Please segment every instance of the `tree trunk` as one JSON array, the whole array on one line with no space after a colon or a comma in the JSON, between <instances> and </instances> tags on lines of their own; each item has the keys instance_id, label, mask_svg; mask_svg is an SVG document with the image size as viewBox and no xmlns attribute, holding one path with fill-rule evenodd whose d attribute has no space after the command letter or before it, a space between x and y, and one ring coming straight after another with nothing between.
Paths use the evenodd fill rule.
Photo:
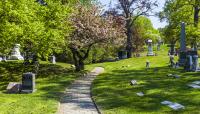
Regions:
<instances>
[{"instance_id":1,"label":"tree trunk","mask_svg":"<svg viewBox=\"0 0 200 114\"><path fill-rule=\"evenodd\" d=\"M175 43L173 42L171 42L170 49L170 55L174 55L175 54L174 49L175 51Z\"/></svg>"},{"instance_id":2,"label":"tree trunk","mask_svg":"<svg viewBox=\"0 0 200 114\"><path fill-rule=\"evenodd\" d=\"M195 0L194 13L194 27L197 28L198 27L199 19L199 15L200 9L198 5L198 2L200 1L196 0ZM196 52L197 49L197 42L196 38L197 40L196 36L193 42L193 47Z\"/></svg>"},{"instance_id":3,"label":"tree trunk","mask_svg":"<svg viewBox=\"0 0 200 114\"><path fill-rule=\"evenodd\" d=\"M76 50L72 48L70 48L73 56L74 64L76 69L74 70L79 71L81 71L79 64L79 59L78 61Z\"/></svg>"},{"instance_id":4,"label":"tree trunk","mask_svg":"<svg viewBox=\"0 0 200 114\"><path fill-rule=\"evenodd\" d=\"M132 33L133 35L132 29L130 25L131 25L131 19L128 19L126 23L126 27L127 31L126 33L127 39L127 43L126 47L127 53L127 57L130 58L132 57L132 48L133 50L132 41Z\"/></svg>"},{"instance_id":5,"label":"tree trunk","mask_svg":"<svg viewBox=\"0 0 200 114\"><path fill-rule=\"evenodd\" d=\"M80 70L84 70L84 62L81 58L79 61L79 68Z\"/></svg>"},{"instance_id":6,"label":"tree trunk","mask_svg":"<svg viewBox=\"0 0 200 114\"><path fill-rule=\"evenodd\" d=\"M200 10L198 4L198 0L195 0L195 4L196 4L194 7L194 27L198 27L199 17L199 12Z\"/></svg>"},{"instance_id":7,"label":"tree trunk","mask_svg":"<svg viewBox=\"0 0 200 114\"><path fill-rule=\"evenodd\" d=\"M90 45L89 45L86 51L84 50L79 50L79 52L76 48L75 50L72 46L70 49L73 55L74 63L74 64L76 68L77 73L79 71L84 70L84 60L88 58L90 50L93 44L92 44ZM80 54L81 52L85 55L83 56Z\"/></svg>"}]
</instances>

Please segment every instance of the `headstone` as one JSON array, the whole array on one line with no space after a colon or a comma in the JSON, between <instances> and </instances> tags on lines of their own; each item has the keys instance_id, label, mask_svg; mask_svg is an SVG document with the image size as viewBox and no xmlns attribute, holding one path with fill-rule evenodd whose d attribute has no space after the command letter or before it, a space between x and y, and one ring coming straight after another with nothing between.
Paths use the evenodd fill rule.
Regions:
<instances>
[{"instance_id":1,"label":"headstone","mask_svg":"<svg viewBox=\"0 0 200 114\"><path fill-rule=\"evenodd\" d=\"M3 62L6 62L7 61L6 56L3 56L2 59Z\"/></svg>"},{"instance_id":2,"label":"headstone","mask_svg":"<svg viewBox=\"0 0 200 114\"><path fill-rule=\"evenodd\" d=\"M137 83L137 81L135 80L131 80L131 85L136 85Z\"/></svg>"},{"instance_id":3,"label":"headstone","mask_svg":"<svg viewBox=\"0 0 200 114\"><path fill-rule=\"evenodd\" d=\"M174 110L177 110L184 109L186 108L182 105L178 103L174 103L170 105L167 105Z\"/></svg>"},{"instance_id":4,"label":"headstone","mask_svg":"<svg viewBox=\"0 0 200 114\"><path fill-rule=\"evenodd\" d=\"M17 82L10 82L7 87L6 89L8 93L19 93L21 90L21 84Z\"/></svg>"},{"instance_id":5,"label":"headstone","mask_svg":"<svg viewBox=\"0 0 200 114\"><path fill-rule=\"evenodd\" d=\"M162 102L161 103L161 104L166 105L173 109L173 110L177 110L184 109L186 108L182 105L178 103L174 103L170 101L164 101Z\"/></svg>"},{"instance_id":6,"label":"headstone","mask_svg":"<svg viewBox=\"0 0 200 114\"><path fill-rule=\"evenodd\" d=\"M195 81L191 83L194 83L192 84L200 85L200 81Z\"/></svg>"},{"instance_id":7,"label":"headstone","mask_svg":"<svg viewBox=\"0 0 200 114\"><path fill-rule=\"evenodd\" d=\"M198 57L198 55L194 55L193 58L193 71L200 71Z\"/></svg>"},{"instance_id":8,"label":"headstone","mask_svg":"<svg viewBox=\"0 0 200 114\"><path fill-rule=\"evenodd\" d=\"M148 45L148 49L147 56L154 56L152 43L152 40L149 40L147 41Z\"/></svg>"},{"instance_id":9,"label":"headstone","mask_svg":"<svg viewBox=\"0 0 200 114\"><path fill-rule=\"evenodd\" d=\"M150 62L148 61L146 61L146 69L149 69L150 67Z\"/></svg>"},{"instance_id":10,"label":"headstone","mask_svg":"<svg viewBox=\"0 0 200 114\"><path fill-rule=\"evenodd\" d=\"M169 105L174 103L170 101L164 101L162 102L161 103L161 104L165 105Z\"/></svg>"},{"instance_id":11,"label":"headstone","mask_svg":"<svg viewBox=\"0 0 200 114\"><path fill-rule=\"evenodd\" d=\"M25 59L21 56L20 51L20 44L15 44L15 45L11 53L11 56L8 58L11 60L23 60Z\"/></svg>"},{"instance_id":12,"label":"headstone","mask_svg":"<svg viewBox=\"0 0 200 114\"><path fill-rule=\"evenodd\" d=\"M48 4L43 0L37 0L38 3L45 6Z\"/></svg>"},{"instance_id":13,"label":"headstone","mask_svg":"<svg viewBox=\"0 0 200 114\"><path fill-rule=\"evenodd\" d=\"M121 59L127 59L127 51L119 51L118 54L118 58Z\"/></svg>"},{"instance_id":14,"label":"headstone","mask_svg":"<svg viewBox=\"0 0 200 114\"><path fill-rule=\"evenodd\" d=\"M172 74L167 74L167 76L171 77L172 76L174 75Z\"/></svg>"},{"instance_id":15,"label":"headstone","mask_svg":"<svg viewBox=\"0 0 200 114\"><path fill-rule=\"evenodd\" d=\"M53 54L53 56L51 56L51 61L50 59L51 63L56 64L56 58Z\"/></svg>"},{"instance_id":16,"label":"headstone","mask_svg":"<svg viewBox=\"0 0 200 114\"><path fill-rule=\"evenodd\" d=\"M139 96L141 97L145 95L144 94L143 92L139 92L135 94Z\"/></svg>"},{"instance_id":17,"label":"headstone","mask_svg":"<svg viewBox=\"0 0 200 114\"><path fill-rule=\"evenodd\" d=\"M196 89L200 89L200 85L194 84L188 84L188 86Z\"/></svg>"},{"instance_id":18,"label":"headstone","mask_svg":"<svg viewBox=\"0 0 200 114\"><path fill-rule=\"evenodd\" d=\"M179 65L184 66L184 65L186 61L186 55L187 57L186 50L186 37L185 28L185 24L183 21L181 24L181 30L180 45L179 60Z\"/></svg>"},{"instance_id":19,"label":"headstone","mask_svg":"<svg viewBox=\"0 0 200 114\"><path fill-rule=\"evenodd\" d=\"M192 56L191 55L187 55L187 58L185 66L185 70L188 71L192 71L193 63Z\"/></svg>"},{"instance_id":20,"label":"headstone","mask_svg":"<svg viewBox=\"0 0 200 114\"><path fill-rule=\"evenodd\" d=\"M193 88L200 89L200 81L195 81L190 84L188 84L188 86Z\"/></svg>"},{"instance_id":21,"label":"headstone","mask_svg":"<svg viewBox=\"0 0 200 114\"><path fill-rule=\"evenodd\" d=\"M180 78L180 76L176 74L167 74L168 77L176 78Z\"/></svg>"},{"instance_id":22,"label":"headstone","mask_svg":"<svg viewBox=\"0 0 200 114\"><path fill-rule=\"evenodd\" d=\"M34 74L30 72L26 73L24 73L22 77L22 88L21 92L24 93L32 93L36 91L35 86L35 74Z\"/></svg>"}]
</instances>

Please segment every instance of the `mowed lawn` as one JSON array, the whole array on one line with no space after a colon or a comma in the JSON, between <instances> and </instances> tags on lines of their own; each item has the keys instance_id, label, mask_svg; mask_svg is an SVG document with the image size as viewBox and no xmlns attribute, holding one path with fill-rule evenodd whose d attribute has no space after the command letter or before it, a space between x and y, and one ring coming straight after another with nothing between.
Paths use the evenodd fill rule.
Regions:
<instances>
[{"instance_id":1,"label":"mowed lawn","mask_svg":"<svg viewBox=\"0 0 200 114\"><path fill-rule=\"evenodd\" d=\"M22 71L23 73L22 64L19 62L12 62L4 63L0 62L0 75L1 73L0 82L0 114L55 114L57 110L60 97L67 86L74 80L82 74L76 73L74 73L69 70L71 66L64 63L59 63L56 65L44 63L40 65L40 70L36 80L36 87L37 91L35 93L31 94L7 94L5 90L8 83L8 82L15 81L20 81L21 79Z\"/></svg>"},{"instance_id":2,"label":"mowed lawn","mask_svg":"<svg viewBox=\"0 0 200 114\"><path fill-rule=\"evenodd\" d=\"M139 58L134 58L123 60L116 62L111 62L93 65L94 66L101 66L105 68L106 72L97 77L93 84L92 91L93 97L103 113L104 114L166 114L166 113L170 114L174 113L187 114L200 114L200 90L191 88L186 85L192 82L200 80L200 73L194 72L184 72L183 68L175 69L168 67L169 62L169 58L167 55L167 51L163 51L157 52L159 56L152 57L148 57L144 56ZM179 103L185 106L185 109L177 111L173 111L172 109L167 106L161 104L161 102L167 100ZM150 70L145 70L145 63L148 59L150 62ZM167 74L171 74L176 74L181 77L177 79L175 78L167 77ZM131 80L137 80L138 84L134 86L131 86L130 83ZM145 96L140 97L135 94L138 92L144 92Z\"/></svg>"}]
</instances>

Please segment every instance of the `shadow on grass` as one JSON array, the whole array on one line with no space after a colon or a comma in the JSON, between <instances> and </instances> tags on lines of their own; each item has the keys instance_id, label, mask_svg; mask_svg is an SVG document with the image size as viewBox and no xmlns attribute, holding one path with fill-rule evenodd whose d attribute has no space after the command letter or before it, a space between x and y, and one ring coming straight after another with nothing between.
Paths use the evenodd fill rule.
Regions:
<instances>
[{"instance_id":1,"label":"shadow on grass","mask_svg":"<svg viewBox=\"0 0 200 114\"><path fill-rule=\"evenodd\" d=\"M111 72L105 73L98 77L98 79L94 81L93 92L94 97L98 105L104 110L112 110L123 109L130 110L134 112L154 113L155 112L170 113L174 112L181 113L184 111L189 112L198 112L200 105L200 101L199 99L200 95L200 91L190 88L186 85L196 80L200 80L200 77L197 77L200 73L189 73L185 72L181 69L172 69L168 67L158 67L156 71L152 69L146 71L145 69L135 70L112 70ZM181 111L173 111L165 106L161 105L160 101L161 102L165 100L169 100L173 102L177 102L187 107L186 109ZM167 74L178 74L181 78L176 78L168 77ZM138 85L131 86L130 83L131 80L137 80ZM138 92L144 92L145 96L144 97L140 97L135 94ZM193 96L198 97L194 99Z\"/></svg>"},{"instance_id":2,"label":"shadow on grass","mask_svg":"<svg viewBox=\"0 0 200 114\"><path fill-rule=\"evenodd\" d=\"M59 100L60 95L62 94L65 89L65 87L69 85L77 77L82 76L83 72L75 73L72 69L68 68L65 68L59 65L53 64L40 64L38 75L36 75L36 89L37 89L36 93L33 94L33 96L37 96L46 99L50 99ZM1 92L6 93L6 88L9 82L21 82L21 80L23 72L23 63L21 62L14 61L11 61L7 62L0 62L0 91L3 91Z\"/></svg>"}]
</instances>

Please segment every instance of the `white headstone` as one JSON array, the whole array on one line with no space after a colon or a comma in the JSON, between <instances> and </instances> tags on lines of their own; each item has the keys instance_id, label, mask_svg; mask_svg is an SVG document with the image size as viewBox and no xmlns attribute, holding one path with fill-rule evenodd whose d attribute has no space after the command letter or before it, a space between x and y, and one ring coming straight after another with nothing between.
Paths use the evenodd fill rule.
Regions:
<instances>
[{"instance_id":1,"label":"white headstone","mask_svg":"<svg viewBox=\"0 0 200 114\"><path fill-rule=\"evenodd\" d=\"M152 40L149 39L147 42L148 42L148 51L147 56L154 56L152 43Z\"/></svg>"}]
</instances>

